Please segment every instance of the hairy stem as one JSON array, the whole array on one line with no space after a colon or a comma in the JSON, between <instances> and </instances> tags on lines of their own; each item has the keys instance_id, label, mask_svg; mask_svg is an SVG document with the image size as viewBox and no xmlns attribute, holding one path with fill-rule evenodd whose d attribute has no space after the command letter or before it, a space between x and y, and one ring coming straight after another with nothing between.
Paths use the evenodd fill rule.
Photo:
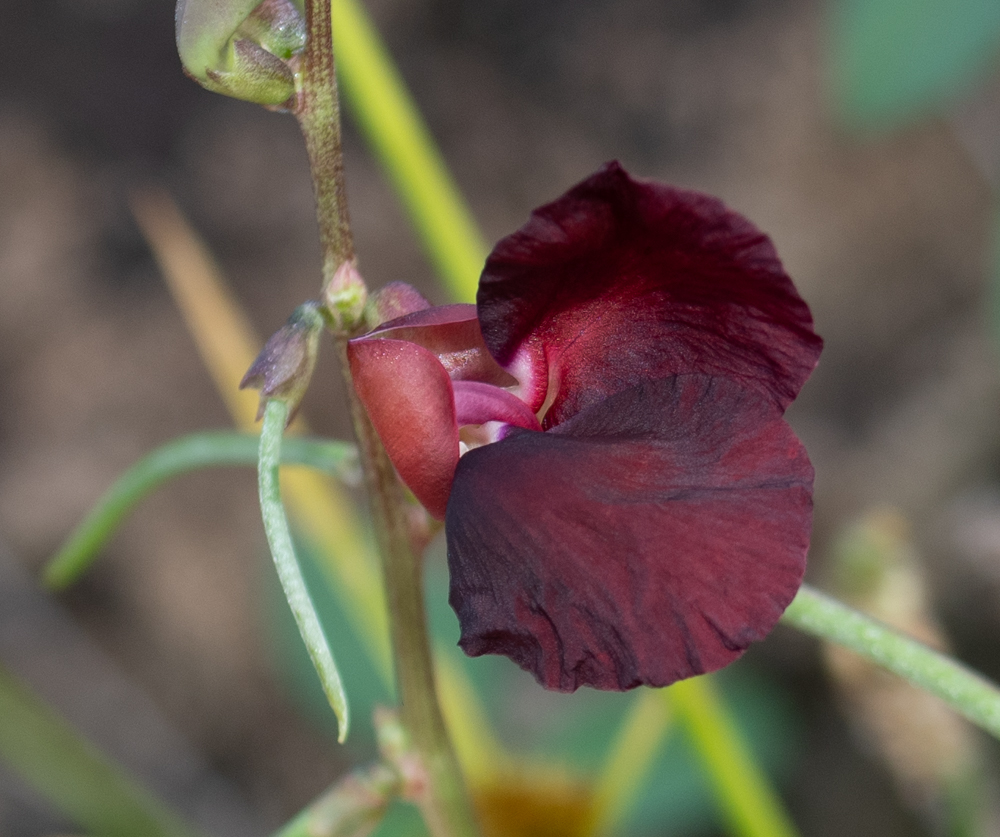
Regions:
<instances>
[{"instance_id":1,"label":"hairy stem","mask_svg":"<svg viewBox=\"0 0 1000 837\"><path fill-rule=\"evenodd\" d=\"M953 659L932 649L896 630L839 602L804 584L785 612L782 622L854 651L944 700L965 718L1000 738L1000 688Z\"/></svg>"},{"instance_id":2,"label":"hairy stem","mask_svg":"<svg viewBox=\"0 0 1000 837\"><path fill-rule=\"evenodd\" d=\"M401 720L427 773L429 788L421 806L427 826L434 837L474 837L478 832L460 768L446 729L437 696L424 606L421 564L411 545L404 495L394 470L362 405L354 394L346 353L346 339L337 340L338 353L345 376L362 467L367 485L382 564L395 665Z\"/></svg>"},{"instance_id":3,"label":"hairy stem","mask_svg":"<svg viewBox=\"0 0 1000 837\"><path fill-rule=\"evenodd\" d=\"M375 531L381 556L402 721L427 772L428 790L421 802L426 824L434 837L475 837L477 830L459 766L447 733L437 698L424 609L421 567L410 542L405 497L383 448L353 390L346 354L346 334L335 335L373 515ZM296 112L306 143L315 191L323 257L323 287L328 286L340 265L355 258L347 211L340 132L338 92L334 68L330 0L307 0L306 9L307 43L298 75L299 87Z\"/></svg>"},{"instance_id":4,"label":"hairy stem","mask_svg":"<svg viewBox=\"0 0 1000 837\"><path fill-rule=\"evenodd\" d=\"M340 110L333 52L330 0L307 0L306 10L307 42L298 74L299 87L295 112L305 140L315 194L323 261L323 288L329 283L340 265L354 258L354 247L348 216L341 144Z\"/></svg>"}]
</instances>

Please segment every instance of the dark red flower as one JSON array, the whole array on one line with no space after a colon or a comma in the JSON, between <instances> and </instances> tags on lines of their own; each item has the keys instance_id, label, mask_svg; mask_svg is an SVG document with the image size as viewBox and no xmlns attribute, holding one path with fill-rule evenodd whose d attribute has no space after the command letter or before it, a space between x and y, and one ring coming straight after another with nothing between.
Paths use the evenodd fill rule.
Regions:
<instances>
[{"instance_id":1,"label":"dark red flower","mask_svg":"<svg viewBox=\"0 0 1000 837\"><path fill-rule=\"evenodd\" d=\"M810 315L764 234L712 197L634 179L612 162L557 200L536 210L524 227L495 246L481 277L477 304L418 308L351 342L349 351L356 389L402 478L433 516L445 519L453 605L461 622L461 646L468 654L504 653L551 689L656 687L724 666L769 632L800 586L811 527L812 466L782 414L813 370L821 348Z\"/></svg>"}]
</instances>

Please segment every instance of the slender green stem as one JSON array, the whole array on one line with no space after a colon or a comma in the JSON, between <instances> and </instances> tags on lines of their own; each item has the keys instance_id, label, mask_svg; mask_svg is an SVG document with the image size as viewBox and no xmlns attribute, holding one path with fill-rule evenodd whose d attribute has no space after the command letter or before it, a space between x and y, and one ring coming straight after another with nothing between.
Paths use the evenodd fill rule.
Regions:
<instances>
[{"instance_id":1,"label":"slender green stem","mask_svg":"<svg viewBox=\"0 0 1000 837\"><path fill-rule=\"evenodd\" d=\"M106 837L194 837L198 833L109 759L0 665L0 758L83 830Z\"/></svg>"},{"instance_id":2,"label":"slender green stem","mask_svg":"<svg viewBox=\"0 0 1000 837\"><path fill-rule=\"evenodd\" d=\"M426 823L433 837L474 837L478 832L460 768L446 729L437 696L424 603L421 564L411 545L404 495L394 470L377 435L353 390L346 353L346 342L343 338L337 340L338 352L345 377L362 466L365 476L382 563L402 722L411 739L413 748L428 774L429 787L421 806Z\"/></svg>"},{"instance_id":3,"label":"slender green stem","mask_svg":"<svg viewBox=\"0 0 1000 837\"><path fill-rule=\"evenodd\" d=\"M330 0L307 0L306 5L307 41L298 76L299 89L296 113L307 149L315 194L323 261L323 288L329 283L340 265L354 258L354 249L348 214L341 142L340 110L334 62Z\"/></svg>"},{"instance_id":4,"label":"slender green stem","mask_svg":"<svg viewBox=\"0 0 1000 837\"><path fill-rule=\"evenodd\" d=\"M446 731L437 698L424 610L421 568L410 541L405 498L383 448L353 390L346 355L346 335L336 334L338 353L345 380L381 554L402 721L427 772L429 785L422 806L427 825L434 837L471 837L476 834L472 811L455 754ZM297 114L307 147L316 197L324 266L323 287L330 283L338 267L354 256L347 211L340 134L337 84L334 69L330 0L306 0L307 44L300 71Z\"/></svg>"},{"instance_id":5,"label":"slender green stem","mask_svg":"<svg viewBox=\"0 0 1000 837\"><path fill-rule=\"evenodd\" d=\"M805 584L785 612L782 622L852 650L942 699L971 722L1000 738L1000 688L953 659L813 589Z\"/></svg>"},{"instance_id":6,"label":"slender green stem","mask_svg":"<svg viewBox=\"0 0 1000 837\"><path fill-rule=\"evenodd\" d=\"M733 833L745 837L795 837L798 833L738 730L720 700L710 677L698 677L676 683L660 693L685 725L695 746L695 751L702 761L723 813Z\"/></svg>"},{"instance_id":7,"label":"slender green stem","mask_svg":"<svg viewBox=\"0 0 1000 837\"><path fill-rule=\"evenodd\" d=\"M283 432L286 424L288 409L284 402L273 399L267 402L260 439L259 460L259 495L265 531L281 584L306 646L338 721L340 742L345 740L349 725L348 707L341 679L296 557L289 527L280 495L279 470Z\"/></svg>"},{"instance_id":8,"label":"slender green stem","mask_svg":"<svg viewBox=\"0 0 1000 837\"><path fill-rule=\"evenodd\" d=\"M125 518L144 497L168 480L196 469L227 465L256 466L258 455L258 436L228 431L217 431L192 434L170 442L145 456L119 478L72 533L44 569L44 581L51 589L64 589L77 580L89 567ZM294 438L286 441L282 449L282 463L299 464L319 469L340 477L353 477L357 467L356 450L353 445L342 442Z\"/></svg>"}]
</instances>

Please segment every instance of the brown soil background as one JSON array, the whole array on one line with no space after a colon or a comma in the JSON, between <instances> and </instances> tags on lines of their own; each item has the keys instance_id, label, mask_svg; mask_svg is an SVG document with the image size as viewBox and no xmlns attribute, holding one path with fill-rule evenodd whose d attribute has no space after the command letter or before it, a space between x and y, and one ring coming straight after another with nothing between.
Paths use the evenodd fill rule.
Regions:
<instances>
[{"instance_id":1,"label":"brown soil background","mask_svg":"<svg viewBox=\"0 0 1000 837\"><path fill-rule=\"evenodd\" d=\"M987 315L991 210L987 179L997 161L974 151L994 147L995 77L954 113L885 136L858 138L837 127L824 89L823 5L812 0L636 0L532 3L525 0L379 0L368 4L489 240L495 240L606 160L618 157L633 173L715 193L770 233L813 313L827 345L819 368L790 414L816 465L816 533L810 576L822 580L824 550L841 525L874 505L895 505L911 520L941 614L961 655L995 677L1000 676L1000 495L998 491L1000 376ZM174 51L171 0L42 0L5 4L0 89L0 538L14 568L35 572L118 472L156 445L186 432L229 423L127 207L129 192L151 184L168 188L210 245L262 334L275 330L297 303L316 293L319 261L311 192L302 145L292 119L207 93L182 76ZM335 747L294 713L272 673L255 608L264 564L253 474L229 471L185 478L145 501L80 588L58 600L77 631L101 649L230 788L262 834L294 812L343 769ZM792 691L809 721L806 755L783 791L806 837L929 834L898 800L883 768L851 735L831 698L814 644L783 628L752 654ZM372 286L405 279L443 301L409 226L347 116L346 147L349 196L362 269ZM18 642L0 643L3 660L72 716L87 695L72 694L27 630ZM0 772L0 834L18 837L51 833L60 822L10 776ZM328 354L304 409L321 432L344 438L348 434Z\"/></svg>"}]
</instances>

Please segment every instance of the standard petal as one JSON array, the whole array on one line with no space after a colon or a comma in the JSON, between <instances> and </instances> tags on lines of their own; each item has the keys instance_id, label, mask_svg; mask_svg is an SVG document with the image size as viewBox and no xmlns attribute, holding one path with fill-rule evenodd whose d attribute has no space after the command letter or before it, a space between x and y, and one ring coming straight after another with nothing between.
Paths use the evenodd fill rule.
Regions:
<instances>
[{"instance_id":1,"label":"standard petal","mask_svg":"<svg viewBox=\"0 0 1000 837\"><path fill-rule=\"evenodd\" d=\"M499 363L522 382L524 398L535 411L550 400L543 426L551 427L600 399L649 378L694 372L730 376L768 392L784 408L791 402L814 367L822 344L813 331L811 314L784 271L767 236L713 197L652 182L634 180L616 163L611 163L555 201L536 210L523 228L499 242L488 259L480 283L478 310L485 342Z\"/></svg>"},{"instance_id":2,"label":"standard petal","mask_svg":"<svg viewBox=\"0 0 1000 837\"><path fill-rule=\"evenodd\" d=\"M607 399L550 432L513 431L505 440L470 451L458 464L446 517L452 604L460 618L462 648L471 655L506 654L548 688L570 691L582 685L621 691L641 684L659 686L725 666L771 629L801 584L811 525L812 468L804 450L770 397L727 378L684 375L641 384Z\"/></svg>"},{"instance_id":3,"label":"standard petal","mask_svg":"<svg viewBox=\"0 0 1000 837\"><path fill-rule=\"evenodd\" d=\"M431 515L439 519L443 518L459 453L459 440L451 382L446 371L434 354L418 345L401 340L364 337L348 342L348 353L354 387L401 478Z\"/></svg>"}]
</instances>

